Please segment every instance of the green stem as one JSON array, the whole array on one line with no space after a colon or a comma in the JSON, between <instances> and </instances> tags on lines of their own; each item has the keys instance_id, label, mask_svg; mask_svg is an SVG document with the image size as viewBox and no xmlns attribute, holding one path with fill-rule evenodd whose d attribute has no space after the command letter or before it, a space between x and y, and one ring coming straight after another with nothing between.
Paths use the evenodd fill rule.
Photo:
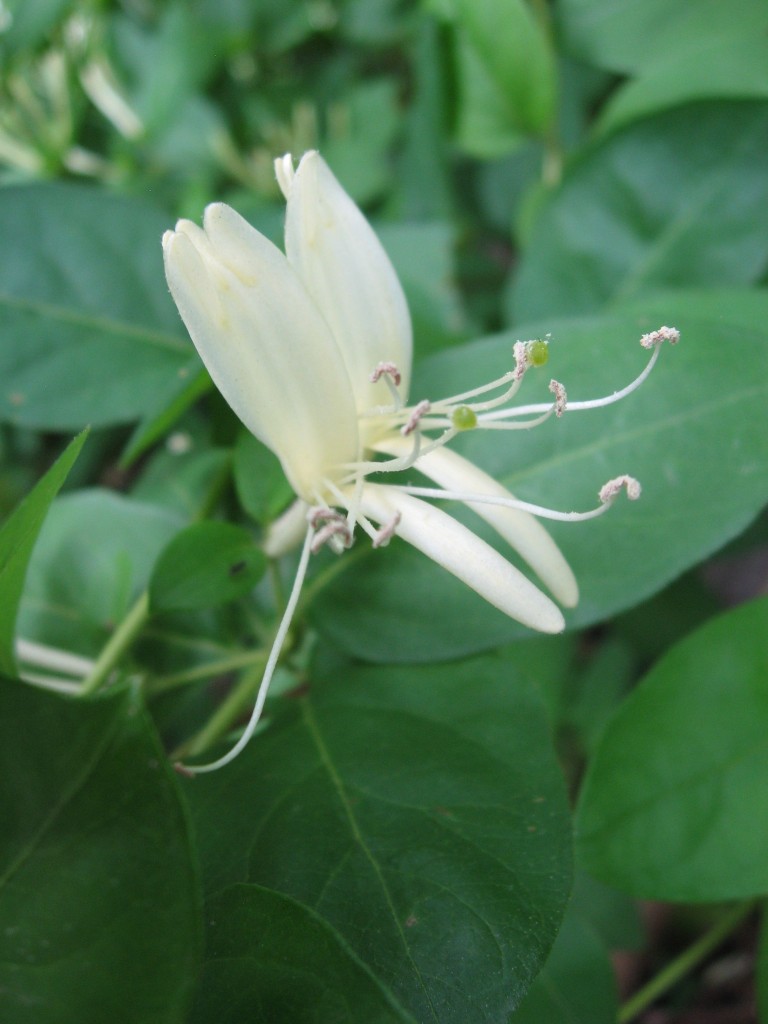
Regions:
<instances>
[{"instance_id":1,"label":"green stem","mask_svg":"<svg viewBox=\"0 0 768 1024\"><path fill-rule=\"evenodd\" d=\"M627 1001L621 1008L617 1018L618 1024L626 1024L635 1017L694 968L712 952L722 941L753 909L755 905L754 900L737 905L697 941L670 963Z\"/></svg>"},{"instance_id":2,"label":"green stem","mask_svg":"<svg viewBox=\"0 0 768 1024\"><path fill-rule=\"evenodd\" d=\"M85 679L80 690L80 696L86 696L95 692L105 681L122 656L134 641L149 617L149 591L144 591L117 627L107 643L102 649L94 666Z\"/></svg>"},{"instance_id":3,"label":"green stem","mask_svg":"<svg viewBox=\"0 0 768 1024\"><path fill-rule=\"evenodd\" d=\"M214 661L210 661L181 671L156 678L149 683L149 689L153 695L164 692L182 685L217 676L239 669L263 662L263 651L243 651Z\"/></svg>"},{"instance_id":4,"label":"green stem","mask_svg":"<svg viewBox=\"0 0 768 1024\"><path fill-rule=\"evenodd\" d=\"M260 651L260 658L250 671L245 672L223 701L216 709L204 727L196 734L177 748L170 756L172 762L201 754L226 734L253 696L262 676L268 656Z\"/></svg>"}]
</instances>

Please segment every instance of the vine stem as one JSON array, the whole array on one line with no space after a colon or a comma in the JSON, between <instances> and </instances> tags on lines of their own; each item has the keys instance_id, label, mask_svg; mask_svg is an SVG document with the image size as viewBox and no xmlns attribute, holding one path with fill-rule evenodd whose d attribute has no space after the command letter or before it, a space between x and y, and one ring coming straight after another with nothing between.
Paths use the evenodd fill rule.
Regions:
<instances>
[{"instance_id":1,"label":"vine stem","mask_svg":"<svg viewBox=\"0 0 768 1024\"><path fill-rule=\"evenodd\" d=\"M149 591L144 591L117 627L108 641L102 649L92 669L85 678L79 691L79 696L87 696L93 694L106 680L113 669L136 638L149 617Z\"/></svg>"},{"instance_id":2,"label":"vine stem","mask_svg":"<svg viewBox=\"0 0 768 1024\"><path fill-rule=\"evenodd\" d=\"M728 934L734 930L753 909L755 905L754 900L737 905L698 940L684 951L631 997L620 1009L617 1018L618 1024L627 1024L696 966L717 947Z\"/></svg>"}]
</instances>

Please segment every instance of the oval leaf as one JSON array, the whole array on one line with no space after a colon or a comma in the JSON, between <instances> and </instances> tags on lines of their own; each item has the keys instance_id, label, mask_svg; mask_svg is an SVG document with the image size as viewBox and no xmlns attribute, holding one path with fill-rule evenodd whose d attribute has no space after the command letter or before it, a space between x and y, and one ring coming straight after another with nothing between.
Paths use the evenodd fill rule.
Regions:
<instances>
[{"instance_id":1,"label":"oval leaf","mask_svg":"<svg viewBox=\"0 0 768 1024\"><path fill-rule=\"evenodd\" d=\"M578 850L583 865L598 878L644 898L675 901L711 901L748 897L768 892L768 789L765 782L768 771L768 598L716 618L670 651L626 701L602 737L584 785L578 815Z\"/></svg>"},{"instance_id":2,"label":"oval leaf","mask_svg":"<svg viewBox=\"0 0 768 1024\"><path fill-rule=\"evenodd\" d=\"M192 349L169 295L163 276L160 239L171 218L141 201L62 182L6 187L0 190L0 235L15 255L0 266L0 310L3 326L0 336L0 420L45 430L68 430L128 422L155 411L166 395L175 396L181 376L187 375Z\"/></svg>"},{"instance_id":3,"label":"oval leaf","mask_svg":"<svg viewBox=\"0 0 768 1024\"><path fill-rule=\"evenodd\" d=\"M215 894L237 883L272 891L304 909L319 942L311 952L311 963L318 963L328 944L346 952L346 973L356 965L402 1014L393 1019L462 1024L505 1021L541 966L558 929L570 887L569 824L561 777L551 748L547 715L531 685L502 659L490 658L436 669L350 671L344 679L316 681L308 696L292 702L225 771L198 777L187 785L201 843L201 856L208 892ZM225 1019L236 1010L250 1018L268 992L274 998L275 980L265 979L261 992L254 985L250 959L209 966ZM285 949L285 986L305 962L306 946ZM223 922L215 927L214 950L234 949ZM314 1020L306 1006L300 1020Z\"/></svg>"},{"instance_id":4,"label":"oval leaf","mask_svg":"<svg viewBox=\"0 0 768 1024\"><path fill-rule=\"evenodd\" d=\"M224 522L206 522L192 525L178 534L162 552L153 571L149 585L151 611L192 610L208 608L237 598L251 590L262 576L266 567L265 555L255 546L252 536L244 529Z\"/></svg>"},{"instance_id":5,"label":"oval leaf","mask_svg":"<svg viewBox=\"0 0 768 1024\"><path fill-rule=\"evenodd\" d=\"M534 227L532 242L524 254L511 296L515 320L595 311L611 301L626 300L656 288L741 285L760 280L768 260L768 152L764 143L768 130L768 104L762 102L726 103L698 104L693 117L691 107L677 109L639 122L596 145L571 169L562 186L543 207Z\"/></svg>"},{"instance_id":6,"label":"oval leaf","mask_svg":"<svg viewBox=\"0 0 768 1024\"><path fill-rule=\"evenodd\" d=\"M199 952L200 929L198 883L186 817L165 757L150 722L133 696L123 691L89 703L70 700L3 680L0 686L0 946L0 1017L11 1024L81 1024L85 1021L118 1020L127 1024L180 1024L184 1019Z\"/></svg>"}]
</instances>

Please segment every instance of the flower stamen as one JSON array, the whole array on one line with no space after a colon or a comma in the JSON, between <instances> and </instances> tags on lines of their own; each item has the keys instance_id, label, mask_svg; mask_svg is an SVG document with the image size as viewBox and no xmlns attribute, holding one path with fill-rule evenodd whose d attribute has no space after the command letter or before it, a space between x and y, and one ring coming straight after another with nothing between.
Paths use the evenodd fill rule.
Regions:
<instances>
[{"instance_id":1,"label":"flower stamen","mask_svg":"<svg viewBox=\"0 0 768 1024\"><path fill-rule=\"evenodd\" d=\"M567 404L567 395L565 387L559 382L554 379L550 381L549 388L550 392L555 396L554 409L556 417L560 418L566 410Z\"/></svg>"},{"instance_id":2,"label":"flower stamen","mask_svg":"<svg viewBox=\"0 0 768 1024\"><path fill-rule=\"evenodd\" d=\"M403 436L407 436L415 430L424 416L430 412L431 408L431 403L425 399L412 408L410 415L406 423L402 426L400 431Z\"/></svg>"}]
</instances>

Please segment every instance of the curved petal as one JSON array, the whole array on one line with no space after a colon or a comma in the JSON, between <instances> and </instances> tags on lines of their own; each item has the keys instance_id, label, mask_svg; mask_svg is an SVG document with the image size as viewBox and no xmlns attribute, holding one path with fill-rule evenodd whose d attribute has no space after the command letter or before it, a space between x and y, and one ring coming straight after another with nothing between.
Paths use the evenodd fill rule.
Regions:
<instances>
[{"instance_id":1,"label":"curved petal","mask_svg":"<svg viewBox=\"0 0 768 1024\"><path fill-rule=\"evenodd\" d=\"M499 506L467 502L470 508L493 527L530 566L563 606L574 607L578 601L578 585L570 567L549 533L538 519L526 511ZM512 498L512 494L492 477L474 464L453 451L443 446L417 460L416 468L442 487L452 491L487 495L491 497ZM402 455L410 451L412 444L407 438L391 437L377 447L389 454Z\"/></svg>"},{"instance_id":2,"label":"curved petal","mask_svg":"<svg viewBox=\"0 0 768 1024\"><path fill-rule=\"evenodd\" d=\"M288 259L329 324L343 355L355 393L358 412L391 403L390 393L383 382L372 384L369 377L380 362L393 362L402 376L402 395L407 395L412 359L412 328L407 304L395 271L379 240L357 206L345 192L317 152L305 153L294 175L287 172L285 160L280 165L280 181L286 192L287 204L285 245Z\"/></svg>"},{"instance_id":3,"label":"curved petal","mask_svg":"<svg viewBox=\"0 0 768 1024\"><path fill-rule=\"evenodd\" d=\"M296 493L314 503L320 481L340 463L356 459L359 445L353 395L344 363L328 327L282 253L229 208L218 203L206 209L203 230L188 221L180 221L163 239L166 274L170 290L199 353L219 390L246 427L277 454Z\"/></svg>"},{"instance_id":4,"label":"curved petal","mask_svg":"<svg viewBox=\"0 0 768 1024\"><path fill-rule=\"evenodd\" d=\"M401 517L396 530L397 534L464 582L495 607L528 627L547 633L557 633L564 629L564 619L558 607L517 569L488 544L437 507L385 485L366 484L363 489L361 508L364 514L382 525L399 513Z\"/></svg>"}]
</instances>

